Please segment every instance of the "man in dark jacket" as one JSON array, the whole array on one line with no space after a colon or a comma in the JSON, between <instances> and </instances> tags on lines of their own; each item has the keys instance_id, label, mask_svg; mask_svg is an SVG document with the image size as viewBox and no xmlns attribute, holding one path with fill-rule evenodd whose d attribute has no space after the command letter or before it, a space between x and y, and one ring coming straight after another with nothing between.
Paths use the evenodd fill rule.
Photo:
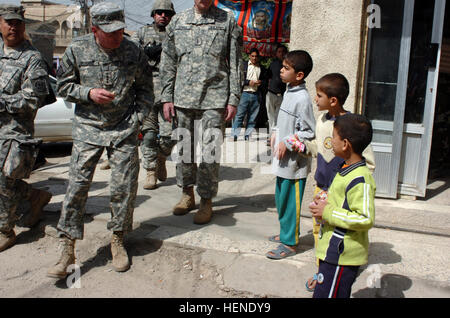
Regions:
<instances>
[{"instance_id":1,"label":"man in dark jacket","mask_svg":"<svg viewBox=\"0 0 450 318\"><path fill-rule=\"evenodd\" d=\"M232 133L234 141L237 141L238 136L243 125L244 116L247 115L247 125L245 133L245 140L249 140L249 137L256 125L256 121L263 98L263 93L267 84L267 71L259 62L260 56L259 51L254 47L250 52L250 59L247 64L244 64L244 82L243 91L238 108L236 117L232 127Z\"/></svg>"},{"instance_id":2,"label":"man in dark jacket","mask_svg":"<svg viewBox=\"0 0 450 318\"><path fill-rule=\"evenodd\" d=\"M269 67L268 72L268 89L266 97L266 103L267 115L269 123L269 137L271 134L272 129L276 126L277 122L278 113L283 99L283 95L286 89L286 84L283 83L280 77L280 71L282 68L282 63L285 56L287 52L287 48L283 45L279 44L276 51L276 58L272 62Z\"/></svg>"}]
</instances>

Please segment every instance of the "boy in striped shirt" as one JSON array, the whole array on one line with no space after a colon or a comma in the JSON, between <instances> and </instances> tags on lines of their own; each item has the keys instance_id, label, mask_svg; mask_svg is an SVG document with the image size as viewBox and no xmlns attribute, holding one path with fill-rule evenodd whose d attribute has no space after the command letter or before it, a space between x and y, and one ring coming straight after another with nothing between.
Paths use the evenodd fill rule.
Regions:
<instances>
[{"instance_id":1,"label":"boy in striped shirt","mask_svg":"<svg viewBox=\"0 0 450 318\"><path fill-rule=\"evenodd\" d=\"M319 260L319 270L317 282L314 292L313 298L349 298L351 294L351 288L356 278L360 266L368 263L368 250L369 246L368 231L374 224L375 214L374 197L375 199L376 184L362 154L365 148L372 142L372 125L364 116L353 114L347 114L336 119L333 132L332 145L335 155L345 160L329 188L327 200L316 199L310 206L310 211L314 217L322 220L316 252L316 256Z\"/></svg>"}]
</instances>

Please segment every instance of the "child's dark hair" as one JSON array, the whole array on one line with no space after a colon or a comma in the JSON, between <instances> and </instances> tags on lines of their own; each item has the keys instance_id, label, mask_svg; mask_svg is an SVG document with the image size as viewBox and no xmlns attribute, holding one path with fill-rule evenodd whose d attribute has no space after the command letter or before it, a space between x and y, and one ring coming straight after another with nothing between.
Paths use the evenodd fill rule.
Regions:
<instances>
[{"instance_id":1,"label":"child's dark hair","mask_svg":"<svg viewBox=\"0 0 450 318\"><path fill-rule=\"evenodd\" d=\"M346 139L351 143L353 151L358 154L361 155L363 152L372 141L373 131L371 123L365 116L350 113L342 116L338 116L334 124L334 127L339 135L343 140Z\"/></svg>"},{"instance_id":2,"label":"child's dark hair","mask_svg":"<svg viewBox=\"0 0 450 318\"><path fill-rule=\"evenodd\" d=\"M334 97L336 98L342 107L345 103L350 91L349 83L345 76L339 73L332 73L324 76L316 82L316 87L326 94L329 98Z\"/></svg>"},{"instance_id":3,"label":"child's dark hair","mask_svg":"<svg viewBox=\"0 0 450 318\"><path fill-rule=\"evenodd\" d=\"M304 74L304 78L306 78L311 72L313 68L313 61L309 53L305 51L300 50L297 50L289 52L286 54L285 59L290 66L294 68L295 72L303 72Z\"/></svg>"}]
</instances>

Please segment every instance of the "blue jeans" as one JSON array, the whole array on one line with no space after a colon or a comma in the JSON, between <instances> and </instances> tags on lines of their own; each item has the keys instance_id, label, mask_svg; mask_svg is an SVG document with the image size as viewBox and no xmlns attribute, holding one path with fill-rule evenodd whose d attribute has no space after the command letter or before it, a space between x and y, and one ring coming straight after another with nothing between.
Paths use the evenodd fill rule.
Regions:
<instances>
[{"instance_id":1,"label":"blue jeans","mask_svg":"<svg viewBox=\"0 0 450 318\"><path fill-rule=\"evenodd\" d=\"M241 97L236 116L233 123L232 130L232 134L237 137L240 133L240 130L242 127L245 116L247 113L247 125L245 133L245 136L249 136L252 132L256 124L256 119L259 112L260 104L259 105L258 95L245 92L243 92Z\"/></svg>"}]
</instances>

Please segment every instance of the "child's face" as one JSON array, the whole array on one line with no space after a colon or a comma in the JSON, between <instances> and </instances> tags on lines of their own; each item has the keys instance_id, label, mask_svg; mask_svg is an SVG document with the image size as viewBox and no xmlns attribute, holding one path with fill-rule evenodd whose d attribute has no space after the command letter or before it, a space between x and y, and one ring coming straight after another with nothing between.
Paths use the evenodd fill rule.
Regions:
<instances>
[{"instance_id":1,"label":"child's face","mask_svg":"<svg viewBox=\"0 0 450 318\"><path fill-rule=\"evenodd\" d=\"M332 145L334 154L339 157L344 158L345 146L345 142L339 135L336 128L334 128L333 131Z\"/></svg>"},{"instance_id":2,"label":"child's face","mask_svg":"<svg viewBox=\"0 0 450 318\"><path fill-rule=\"evenodd\" d=\"M286 60L283 60L283 66L280 71L280 77L283 82L284 83L289 84L300 82L303 78L303 73L301 72L296 72L295 70Z\"/></svg>"},{"instance_id":3,"label":"child's face","mask_svg":"<svg viewBox=\"0 0 450 318\"><path fill-rule=\"evenodd\" d=\"M316 87L316 91L315 102L317 105L319 111L328 111L331 109L332 105L332 101L320 88Z\"/></svg>"}]
</instances>

